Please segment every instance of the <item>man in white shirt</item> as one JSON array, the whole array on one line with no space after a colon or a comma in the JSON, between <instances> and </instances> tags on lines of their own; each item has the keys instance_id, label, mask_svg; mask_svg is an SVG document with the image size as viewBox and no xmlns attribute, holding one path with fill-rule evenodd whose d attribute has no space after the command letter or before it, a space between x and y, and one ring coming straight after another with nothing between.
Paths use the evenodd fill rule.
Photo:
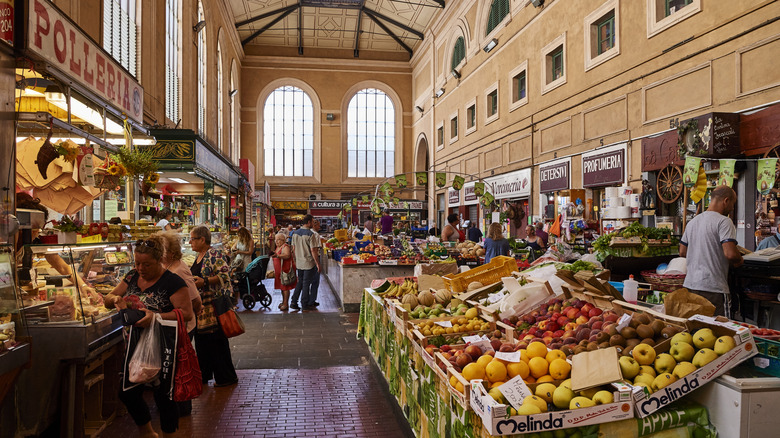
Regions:
<instances>
[{"instance_id":1,"label":"man in white shirt","mask_svg":"<svg viewBox=\"0 0 780 438\"><path fill-rule=\"evenodd\" d=\"M321 228L320 221L315 219L312 225L313 234L312 239L312 254L316 249L316 256L319 260L320 251L322 246L322 240L319 232ZM312 279L309 295L309 307L315 307L319 306L317 299L321 272L318 272Z\"/></svg>"},{"instance_id":2,"label":"man in white shirt","mask_svg":"<svg viewBox=\"0 0 780 438\"><path fill-rule=\"evenodd\" d=\"M313 238L314 234L311 228L313 224L313 215L307 214L304 218L302 227L292 233L292 244L297 272L298 282L291 298L291 303L289 307L296 310L305 309L313 309L313 300L310 296L311 285L314 277L319 275L320 272L319 247L313 247ZM299 297L301 300L301 304L299 308L298 301Z\"/></svg>"}]
</instances>

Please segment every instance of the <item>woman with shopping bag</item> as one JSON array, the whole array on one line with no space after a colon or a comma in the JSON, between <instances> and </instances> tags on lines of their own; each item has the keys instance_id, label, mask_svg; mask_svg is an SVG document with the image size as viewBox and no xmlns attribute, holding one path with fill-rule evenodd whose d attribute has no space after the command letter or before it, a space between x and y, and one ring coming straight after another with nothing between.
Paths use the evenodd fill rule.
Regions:
<instances>
[{"instance_id":1,"label":"woman with shopping bag","mask_svg":"<svg viewBox=\"0 0 780 438\"><path fill-rule=\"evenodd\" d=\"M229 300L232 295L232 287L230 279L230 259L221 250L211 247L211 233L206 226L197 226L190 231L190 245L197 254L196 258L191 268L191 272L200 291L203 307L197 318L197 331L195 337L195 344L204 384L213 378L217 387L229 386L236 384L238 380L232 360L229 341L220 323L218 309L216 305L219 300ZM237 316L231 307L227 312L232 312L232 316Z\"/></svg>"},{"instance_id":2,"label":"woman with shopping bag","mask_svg":"<svg viewBox=\"0 0 780 438\"><path fill-rule=\"evenodd\" d=\"M282 294L282 301L279 305L280 311L287 311L289 307L288 303L291 290L295 289L297 282L297 278L294 278L296 273L296 269L291 246L286 243L286 237L284 233L280 233L275 236L276 250L272 256L275 277L274 288L280 290Z\"/></svg>"},{"instance_id":3,"label":"woman with shopping bag","mask_svg":"<svg viewBox=\"0 0 780 438\"><path fill-rule=\"evenodd\" d=\"M120 308L125 325L131 326L119 396L138 427L141 436L156 436L151 424L151 417L149 409L143 398L144 383L151 384L154 389L154 397L160 416L161 428L164 434L174 433L178 427L178 408L173 399L177 320L187 321L194 317L185 281L162 266L164 243L161 237L154 236L147 239L136 242L134 252L135 266L105 299L106 308ZM148 358L139 366L136 350L150 350L147 342L160 342L160 356L155 359ZM149 330L160 331L160 335L149 339ZM150 340L139 343L143 337Z\"/></svg>"}]
</instances>

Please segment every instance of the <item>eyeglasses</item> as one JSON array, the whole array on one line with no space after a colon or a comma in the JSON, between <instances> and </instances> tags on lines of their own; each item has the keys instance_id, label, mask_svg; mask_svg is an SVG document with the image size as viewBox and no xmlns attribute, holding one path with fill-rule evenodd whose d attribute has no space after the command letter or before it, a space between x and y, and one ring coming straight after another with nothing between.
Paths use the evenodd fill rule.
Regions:
<instances>
[{"instance_id":1,"label":"eyeglasses","mask_svg":"<svg viewBox=\"0 0 780 438\"><path fill-rule=\"evenodd\" d=\"M155 242L151 240L145 240L141 239L141 240L136 241L135 246L138 247L144 246L150 248L155 248Z\"/></svg>"}]
</instances>

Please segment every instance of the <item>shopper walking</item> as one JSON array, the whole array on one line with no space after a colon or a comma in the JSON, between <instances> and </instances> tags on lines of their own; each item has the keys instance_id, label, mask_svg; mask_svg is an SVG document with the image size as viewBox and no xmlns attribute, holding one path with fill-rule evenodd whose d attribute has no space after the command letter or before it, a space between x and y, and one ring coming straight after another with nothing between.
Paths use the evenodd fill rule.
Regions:
<instances>
[{"instance_id":1,"label":"shopper walking","mask_svg":"<svg viewBox=\"0 0 780 438\"><path fill-rule=\"evenodd\" d=\"M196 285L201 292L201 297L203 304L203 309L198 318L198 324L195 340L196 350L204 384L213 378L217 387L236 384L238 380L232 361L228 339L222 331L217 320L213 302L218 294L232 296L232 288L230 280L228 259L221 250L211 247L211 234L208 228L204 226L197 226L190 231L190 245L197 255L191 269Z\"/></svg>"},{"instance_id":2,"label":"shopper walking","mask_svg":"<svg viewBox=\"0 0 780 438\"><path fill-rule=\"evenodd\" d=\"M135 269L131 270L106 298L104 304L110 308L126 309L127 305L122 297L126 295L136 295L144 305L145 316L134 325L130 342L127 347L127 355L131 358L137 344L133 339L139 339L135 334L150 327L157 315L164 320L177 321L176 309L181 311L186 322L193 318L193 310L186 283L183 279L165 268L162 263L164 248L163 237L153 236L148 239L137 241L134 251ZM157 436L152 427L150 409L142 397L147 385L130 383L127 365L125 363L119 397L138 427L141 436ZM162 374L152 383L155 402L159 412L162 432L166 434L173 434L178 428L179 413L176 402L172 401L173 383L172 375L164 378Z\"/></svg>"},{"instance_id":3,"label":"shopper walking","mask_svg":"<svg viewBox=\"0 0 780 438\"><path fill-rule=\"evenodd\" d=\"M297 284L291 300L290 308L297 310L313 308L313 301L311 301L310 292L313 276L318 275L321 270L319 263L318 251L312 247L312 239L313 233L311 229L313 222L313 215L307 214L304 218L304 223L302 227L294 232L292 236L292 244L294 257L297 270L298 283ZM297 305L300 297L301 305Z\"/></svg>"},{"instance_id":4,"label":"shopper walking","mask_svg":"<svg viewBox=\"0 0 780 438\"><path fill-rule=\"evenodd\" d=\"M490 224L488 230L488 234L483 243L486 252L485 255L485 264L489 263L492 258L501 255L509 255L510 246L508 240L504 238L502 225L498 221Z\"/></svg>"},{"instance_id":5,"label":"shopper walking","mask_svg":"<svg viewBox=\"0 0 780 438\"><path fill-rule=\"evenodd\" d=\"M273 261L274 269L274 288L280 290L282 294L282 301L279 305L279 309L283 311L287 311L289 307L288 303L291 290L296 287L298 280L288 285L284 285L281 280L281 272L287 273L296 268L293 257L291 246L286 242L287 238L285 233L281 232L276 234L275 239L276 250L271 256Z\"/></svg>"}]
</instances>

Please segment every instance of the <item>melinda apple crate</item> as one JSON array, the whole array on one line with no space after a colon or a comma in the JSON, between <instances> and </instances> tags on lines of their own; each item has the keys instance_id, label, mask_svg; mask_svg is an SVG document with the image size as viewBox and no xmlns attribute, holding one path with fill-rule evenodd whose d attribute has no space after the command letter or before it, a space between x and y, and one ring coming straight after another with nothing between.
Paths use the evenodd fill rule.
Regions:
<instances>
[{"instance_id":1,"label":"melinda apple crate","mask_svg":"<svg viewBox=\"0 0 780 438\"><path fill-rule=\"evenodd\" d=\"M470 384L471 395L469 399L472 408L481 419L484 427L492 436L500 436L549 431L610 422L633 418L634 414L634 403L631 396L631 387L622 383L615 383L611 384L614 402L581 409L552 411L539 414L510 416L509 405L499 403L490 396L480 380L473 380Z\"/></svg>"},{"instance_id":2,"label":"melinda apple crate","mask_svg":"<svg viewBox=\"0 0 780 438\"><path fill-rule=\"evenodd\" d=\"M635 407L637 416L641 418L646 417L708 383L749 358L757 354L757 349L755 341L748 328L726 320L718 320L714 318L700 315L695 315L687 320L686 325L692 334L702 328L710 328L716 337L725 336L733 336L736 346L714 360L672 384L653 393L649 394L640 387L636 387L633 392Z\"/></svg>"}]
</instances>

